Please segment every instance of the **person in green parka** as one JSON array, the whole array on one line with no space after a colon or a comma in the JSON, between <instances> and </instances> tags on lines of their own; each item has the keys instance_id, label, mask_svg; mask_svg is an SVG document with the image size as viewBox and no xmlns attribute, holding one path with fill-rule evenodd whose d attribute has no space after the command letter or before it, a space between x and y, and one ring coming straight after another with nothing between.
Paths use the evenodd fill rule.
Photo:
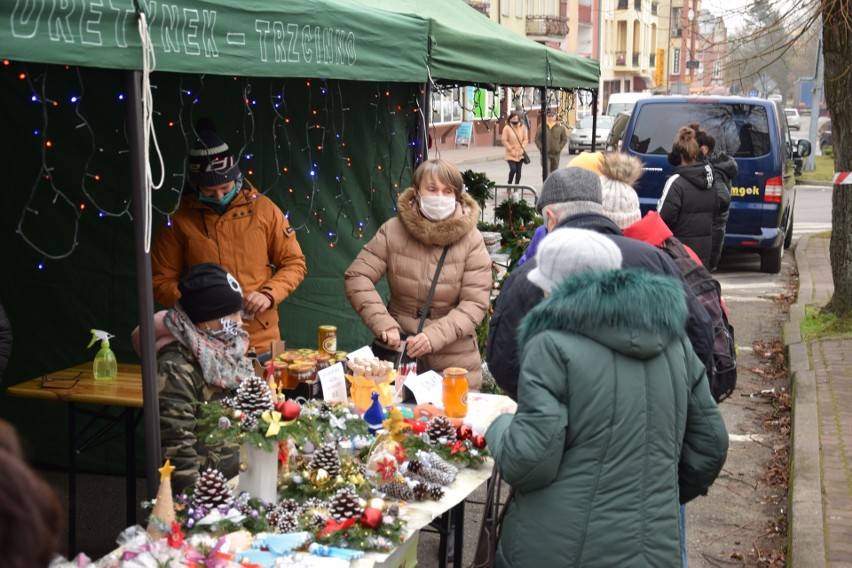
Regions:
<instances>
[{"instance_id":1,"label":"person in green parka","mask_svg":"<svg viewBox=\"0 0 852 568\"><path fill-rule=\"evenodd\" d=\"M498 417L487 430L486 440L503 477L515 490L498 544L497 567L571 567L680 566L681 557L680 505L706 493L725 463L729 435L711 394L704 368L684 332L687 311L681 284L671 277L637 269L621 270L621 252L611 240L591 231L564 228L551 232L542 242L536 256L537 266L527 277L547 296L522 320L518 340L521 357L517 412Z\"/></svg>"}]
</instances>

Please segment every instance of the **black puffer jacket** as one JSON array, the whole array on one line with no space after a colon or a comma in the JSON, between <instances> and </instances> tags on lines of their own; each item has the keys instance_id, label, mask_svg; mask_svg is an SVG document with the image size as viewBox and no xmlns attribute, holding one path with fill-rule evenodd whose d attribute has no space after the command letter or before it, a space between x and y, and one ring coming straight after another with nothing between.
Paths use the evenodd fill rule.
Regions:
<instances>
[{"instance_id":1,"label":"black puffer jacket","mask_svg":"<svg viewBox=\"0 0 852 568\"><path fill-rule=\"evenodd\" d=\"M12 335L11 324L3 307L0 303L0 383L2 383L2 379L11 353L13 336Z\"/></svg>"},{"instance_id":2,"label":"black puffer jacket","mask_svg":"<svg viewBox=\"0 0 852 568\"><path fill-rule=\"evenodd\" d=\"M543 299L542 290L527 280L527 274L537 265L533 257L511 273L502 286L491 318L486 350L486 359L489 370L499 386L512 398L516 400L519 372L519 354L516 340L519 325L524 316ZM669 274L683 283L689 314L686 326L686 331L694 350L706 367L710 369L712 354L712 325L706 311L686 284L679 269L663 251L645 243L623 236L620 230L610 219L598 214L582 214L569 217L560 222L558 228L564 227L586 229L606 235L619 247L623 257L622 268L641 268L653 273Z\"/></svg>"},{"instance_id":3,"label":"black puffer jacket","mask_svg":"<svg viewBox=\"0 0 852 568\"><path fill-rule=\"evenodd\" d=\"M714 178L714 187L717 197L717 210L713 220L711 253L710 258L710 267L715 268L718 264L722 250L731 201L731 189L732 179L737 175L738 167L734 159L723 152L717 156L711 158L710 163L713 168Z\"/></svg>"},{"instance_id":4,"label":"black puffer jacket","mask_svg":"<svg viewBox=\"0 0 852 568\"><path fill-rule=\"evenodd\" d=\"M673 174L667 181L657 207L659 214L677 238L696 252L705 267L709 269L712 244L712 235L714 216L717 209L717 196L714 190L714 180L713 167L704 161L676 167Z\"/></svg>"}]
</instances>

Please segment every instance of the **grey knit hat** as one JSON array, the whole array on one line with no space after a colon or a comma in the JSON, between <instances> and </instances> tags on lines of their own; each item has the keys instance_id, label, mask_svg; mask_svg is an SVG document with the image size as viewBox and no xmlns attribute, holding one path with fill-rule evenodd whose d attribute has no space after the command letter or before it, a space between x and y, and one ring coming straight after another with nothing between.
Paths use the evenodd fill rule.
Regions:
<instances>
[{"instance_id":1,"label":"grey knit hat","mask_svg":"<svg viewBox=\"0 0 852 568\"><path fill-rule=\"evenodd\" d=\"M562 228L550 232L540 243L536 253L536 267L527 274L527 279L548 294L562 281L569 276L580 272L613 270L621 268L622 258L621 251L613 241L604 235L584 229Z\"/></svg>"},{"instance_id":2,"label":"grey knit hat","mask_svg":"<svg viewBox=\"0 0 852 568\"><path fill-rule=\"evenodd\" d=\"M602 199L603 214L610 219L621 229L627 228L641 218L641 212L638 197L634 189L625 182L611 179L601 176L602 191L603 201Z\"/></svg>"},{"instance_id":3,"label":"grey knit hat","mask_svg":"<svg viewBox=\"0 0 852 568\"><path fill-rule=\"evenodd\" d=\"M544 182L541 194L536 205L537 212L541 214L545 206L556 203L564 203L571 204L564 216L569 216L584 213L593 213L602 214L602 194L599 176L589 170L578 167L568 167L552 172Z\"/></svg>"},{"instance_id":4,"label":"grey knit hat","mask_svg":"<svg viewBox=\"0 0 852 568\"><path fill-rule=\"evenodd\" d=\"M196 128L197 139L190 149L188 159L188 174L190 182L197 187L212 187L236 180L240 174L238 163L226 142L218 135L212 122L207 119L200 119Z\"/></svg>"}]
</instances>

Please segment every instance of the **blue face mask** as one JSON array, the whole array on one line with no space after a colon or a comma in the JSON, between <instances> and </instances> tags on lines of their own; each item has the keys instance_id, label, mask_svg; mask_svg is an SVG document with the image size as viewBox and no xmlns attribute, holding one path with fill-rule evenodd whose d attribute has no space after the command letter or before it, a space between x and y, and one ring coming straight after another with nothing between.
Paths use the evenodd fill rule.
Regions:
<instances>
[{"instance_id":1,"label":"blue face mask","mask_svg":"<svg viewBox=\"0 0 852 568\"><path fill-rule=\"evenodd\" d=\"M217 205L224 206L229 204L233 199L236 195L238 190L238 185L234 183L233 189L227 194L220 199L213 198L205 195L199 190L199 197L200 201Z\"/></svg>"}]
</instances>

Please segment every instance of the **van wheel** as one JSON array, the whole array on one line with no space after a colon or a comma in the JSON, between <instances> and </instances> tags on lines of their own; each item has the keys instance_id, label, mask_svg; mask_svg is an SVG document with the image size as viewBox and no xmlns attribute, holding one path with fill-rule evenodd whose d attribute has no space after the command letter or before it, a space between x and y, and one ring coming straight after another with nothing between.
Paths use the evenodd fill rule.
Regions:
<instances>
[{"instance_id":1,"label":"van wheel","mask_svg":"<svg viewBox=\"0 0 852 568\"><path fill-rule=\"evenodd\" d=\"M793 236L793 232L794 220L793 213L791 212L789 221L786 230L783 246L784 249L789 249L792 243Z\"/></svg>"},{"instance_id":2,"label":"van wheel","mask_svg":"<svg viewBox=\"0 0 852 568\"><path fill-rule=\"evenodd\" d=\"M762 250L760 253L761 262L760 269L761 272L771 274L775 274L780 273L784 248L780 242L777 247L770 249Z\"/></svg>"}]
</instances>

